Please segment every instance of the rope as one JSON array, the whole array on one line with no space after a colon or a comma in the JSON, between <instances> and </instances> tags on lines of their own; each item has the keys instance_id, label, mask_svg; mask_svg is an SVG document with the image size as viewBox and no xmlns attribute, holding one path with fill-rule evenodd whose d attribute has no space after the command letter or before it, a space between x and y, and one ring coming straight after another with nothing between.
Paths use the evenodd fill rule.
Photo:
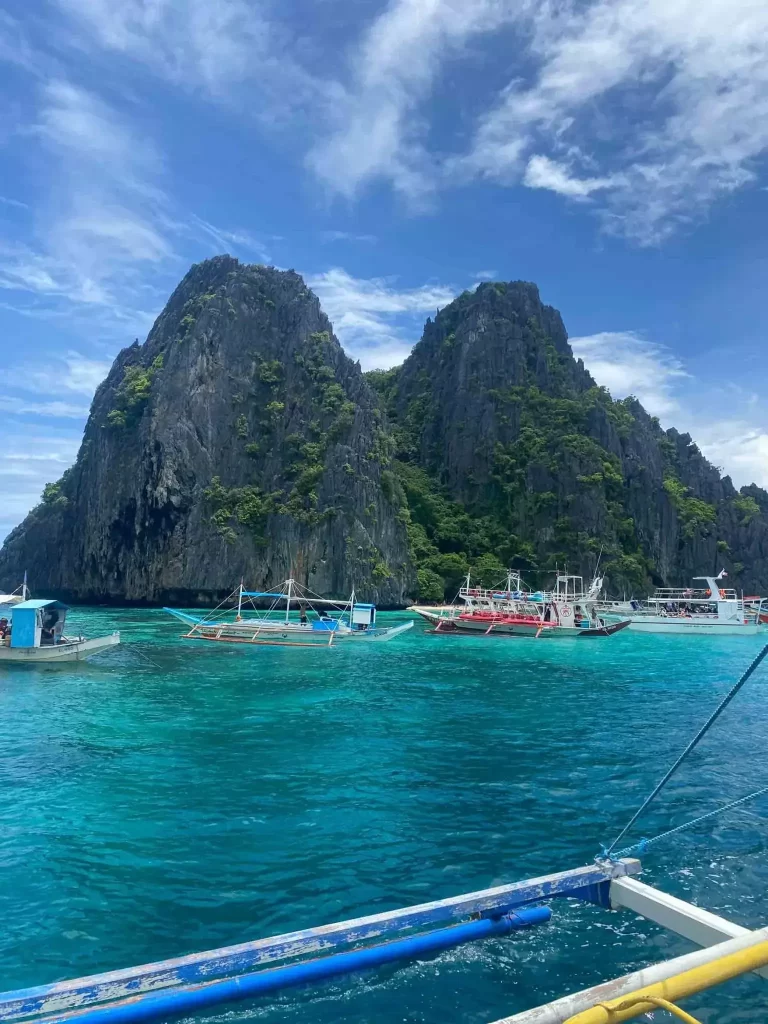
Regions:
<instances>
[{"instance_id":1,"label":"rope","mask_svg":"<svg viewBox=\"0 0 768 1024\"><path fill-rule=\"evenodd\" d=\"M717 719L753 674L768 654L768 644L760 652L737 682L729 691L714 711L656 786L608 848L604 850L604 856L609 858L613 850L651 802L663 788L685 759L697 745Z\"/></svg>"},{"instance_id":2,"label":"rope","mask_svg":"<svg viewBox=\"0 0 768 1024\"><path fill-rule=\"evenodd\" d=\"M617 1004L599 1003L594 1005L605 1010L607 1015L606 1024L615 1021L629 1020L625 1012L637 1008L637 1012L632 1014L632 1018L638 1016L642 1013L648 1012L643 1008L649 1006L665 1010L686 1024L701 1024L701 1022L674 1004L663 998L651 996L643 996L629 999Z\"/></svg>"},{"instance_id":3,"label":"rope","mask_svg":"<svg viewBox=\"0 0 768 1024\"><path fill-rule=\"evenodd\" d=\"M639 843L616 852L613 856L616 860L634 853L642 853L652 844L671 835L693 826L704 820L720 814L746 802L768 793L768 785L756 791L688 821L649 839L642 839Z\"/></svg>"}]
</instances>

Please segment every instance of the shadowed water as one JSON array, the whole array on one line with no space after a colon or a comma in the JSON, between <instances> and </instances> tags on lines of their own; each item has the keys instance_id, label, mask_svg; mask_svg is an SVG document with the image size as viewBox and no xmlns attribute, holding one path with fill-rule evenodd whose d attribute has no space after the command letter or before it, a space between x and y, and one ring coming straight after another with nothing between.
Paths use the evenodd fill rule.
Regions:
<instances>
[{"instance_id":1,"label":"shadowed water","mask_svg":"<svg viewBox=\"0 0 768 1024\"><path fill-rule=\"evenodd\" d=\"M178 624L158 611L74 609L69 626L93 636L119 627L127 644L86 664L48 668L0 667L0 986L9 989L154 960L464 892L584 864L614 835L761 646L759 638L653 637L622 633L606 641L558 642L432 636L419 627L389 644L316 650L203 645L180 641ZM480 1024L654 961L691 950L692 946L633 916L565 902L555 905L552 924L529 933L459 948L430 959L218 1011L207 1018L277 1022L360 1020L380 1022L433 1021ZM766 924L766 798L662 843L647 856L645 879L751 927ZM768 783L768 668L750 682L628 840L652 834ZM708 1024L768 1019L765 986L752 977L687 1003Z\"/></svg>"}]
</instances>

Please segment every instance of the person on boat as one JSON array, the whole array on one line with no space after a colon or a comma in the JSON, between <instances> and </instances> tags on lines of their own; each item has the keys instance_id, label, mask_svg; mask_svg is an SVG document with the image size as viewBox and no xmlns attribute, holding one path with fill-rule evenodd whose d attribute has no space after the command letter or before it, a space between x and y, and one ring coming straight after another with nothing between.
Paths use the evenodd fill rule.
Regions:
<instances>
[{"instance_id":1,"label":"person on boat","mask_svg":"<svg viewBox=\"0 0 768 1024\"><path fill-rule=\"evenodd\" d=\"M301 604L300 609L300 613L299 620L301 625L308 625L308 618L306 609L306 605Z\"/></svg>"},{"instance_id":2,"label":"person on boat","mask_svg":"<svg viewBox=\"0 0 768 1024\"><path fill-rule=\"evenodd\" d=\"M5 616L0 619L0 642L4 642L10 636L11 628L8 620Z\"/></svg>"},{"instance_id":3,"label":"person on boat","mask_svg":"<svg viewBox=\"0 0 768 1024\"><path fill-rule=\"evenodd\" d=\"M58 614L54 611L50 611L45 614L42 622L41 633L41 645L53 645L55 642L55 629L58 622Z\"/></svg>"}]
</instances>

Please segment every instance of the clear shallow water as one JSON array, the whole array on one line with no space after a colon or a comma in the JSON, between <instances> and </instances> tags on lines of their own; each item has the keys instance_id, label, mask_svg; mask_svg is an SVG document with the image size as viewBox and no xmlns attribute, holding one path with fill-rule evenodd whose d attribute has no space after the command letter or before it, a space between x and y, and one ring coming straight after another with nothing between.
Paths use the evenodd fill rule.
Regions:
<instances>
[{"instance_id":1,"label":"clear shallow water","mask_svg":"<svg viewBox=\"0 0 768 1024\"><path fill-rule=\"evenodd\" d=\"M426 636L419 627L391 644L317 651L196 645L178 639L178 625L157 610L74 609L69 624L92 636L118 627L128 645L81 666L0 668L0 987L8 989L154 960L463 892L587 863L622 824L762 644L759 638L690 639L621 634L605 642L561 643ZM277 1022L346 1020L486 1022L693 947L630 915L556 903L552 925L514 938L467 946L428 960L209 1014L214 1020ZM659 845L647 858L645 879L751 927L767 923L768 802L764 799ZM633 836L650 835L768 782L768 670L761 670L732 705ZM687 1004L708 1024L768 1019L768 995L757 979L746 979Z\"/></svg>"}]
</instances>

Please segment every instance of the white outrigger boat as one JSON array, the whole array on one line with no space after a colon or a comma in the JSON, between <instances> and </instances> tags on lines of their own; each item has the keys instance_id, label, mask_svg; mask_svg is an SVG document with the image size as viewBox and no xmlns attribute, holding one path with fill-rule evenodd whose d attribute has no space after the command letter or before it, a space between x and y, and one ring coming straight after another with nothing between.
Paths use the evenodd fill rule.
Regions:
<instances>
[{"instance_id":1,"label":"white outrigger boat","mask_svg":"<svg viewBox=\"0 0 768 1024\"><path fill-rule=\"evenodd\" d=\"M0 638L0 665L6 662L21 663L57 663L83 660L120 643L120 632L92 639L64 636L64 630L68 607L59 601L47 599L24 599L11 605L9 611L9 631L3 626L2 632L6 634ZM0 622L6 618L4 605L0 610ZM26 586L22 597L26 598Z\"/></svg>"},{"instance_id":2,"label":"white outrigger boat","mask_svg":"<svg viewBox=\"0 0 768 1024\"><path fill-rule=\"evenodd\" d=\"M413 610L435 626L435 632L540 638L592 638L609 636L629 626L628 620L606 621L597 614L597 602L604 580L597 576L586 591L581 576L557 574L554 591L525 591L519 574L509 572L505 587L486 589L472 586L469 573L457 596L459 603L446 610L414 606Z\"/></svg>"},{"instance_id":3,"label":"white outrigger boat","mask_svg":"<svg viewBox=\"0 0 768 1024\"><path fill-rule=\"evenodd\" d=\"M682 588L659 588L645 602L632 602L633 608L626 614L630 629L636 632L718 635L756 635L766 630L764 601L760 598L743 599L733 588L723 588L722 581L727 574L723 571L715 577L707 576L695 577L692 582L704 584L700 587ZM606 613L607 619L612 617L610 613Z\"/></svg>"},{"instance_id":4,"label":"white outrigger boat","mask_svg":"<svg viewBox=\"0 0 768 1024\"><path fill-rule=\"evenodd\" d=\"M273 591L247 591L242 584L222 605L237 597L237 607L234 621L216 617L221 605L208 616L197 617L173 608L163 609L190 627L184 638L209 641L261 645L331 647L339 642L379 642L388 641L412 628L413 620L394 626L384 627L376 626L376 605L356 601L354 590L348 602L344 603L317 597L291 578ZM256 614L247 617L242 615L244 602L248 602ZM256 600L270 603L265 611L257 612ZM292 606L294 611L298 610L299 619L291 618Z\"/></svg>"}]
</instances>

